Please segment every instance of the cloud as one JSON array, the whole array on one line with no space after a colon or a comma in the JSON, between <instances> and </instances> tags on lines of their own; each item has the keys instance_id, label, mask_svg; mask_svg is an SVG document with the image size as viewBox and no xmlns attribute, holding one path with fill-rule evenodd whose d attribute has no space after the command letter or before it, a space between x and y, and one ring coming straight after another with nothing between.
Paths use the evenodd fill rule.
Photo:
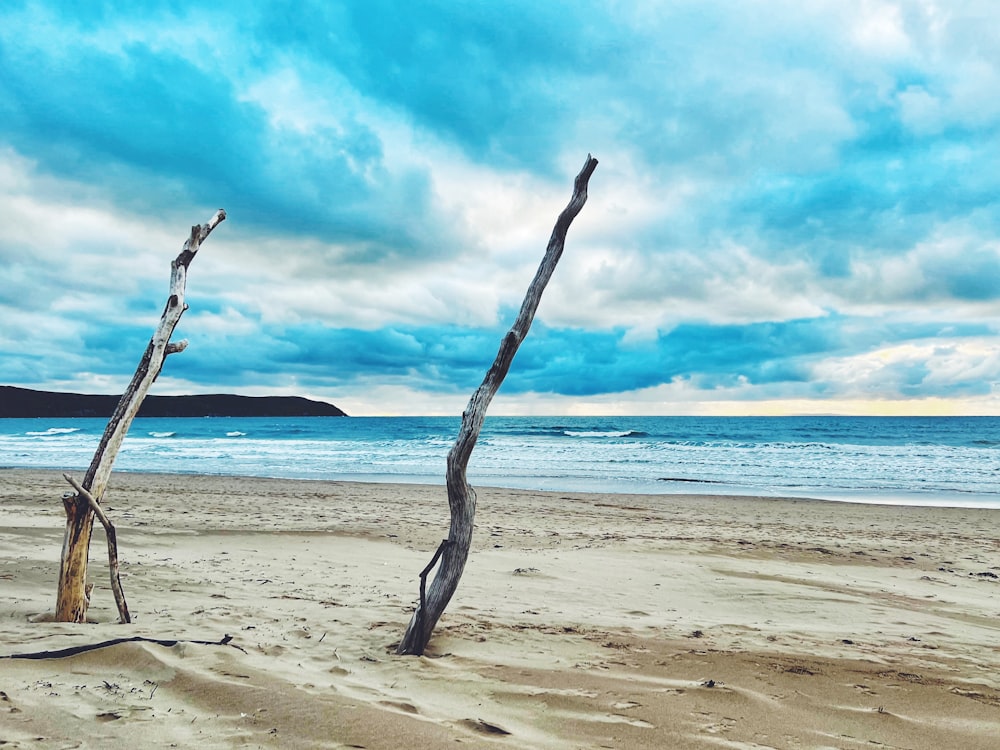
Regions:
<instances>
[{"instance_id":1,"label":"cloud","mask_svg":"<svg viewBox=\"0 0 1000 750\"><path fill-rule=\"evenodd\" d=\"M0 135L20 153L29 153L42 169L81 182L101 184L117 206L140 213L224 204L243 232L271 234L290 225L303 235L336 240L341 254L350 260L362 257L370 264L427 253L437 254L450 245L448 234L440 231L446 217L436 213L426 171L410 165L385 166L378 134L349 114L336 120L317 118L306 127L271 117L262 100L269 78L282 73L280 52L267 42L262 69L240 71L246 64L203 55L202 45L218 41L228 53L240 48L239 40L225 37L226 25L194 47L171 48L163 41L180 37L194 13L177 16L165 11L135 20L113 19L110 30L99 25L102 20L57 16L31 6L19 16L12 14L0 53L0 70L4 72L0 101ZM251 47L264 41L251 37L244 42ZM44 32L53 27L61 31L53 38Z\"/></svg>"},{"instance_id":2,"label":"cloud","mask_svg":"<svg viewBox=\"0 0 1000 750\"><path fill-rule=\"evenodd\" d=\"M54 2L8 2L0 16L0 382L104 390L126 383L162 308L170 260L193 224L223 206L230 214L192 267L182 334L192 347L169 361L158 388L299 393L349 400L364 412L459 408L494 356L587 152L600 158L588 204L570 230L567 249L504 388L506 409L694 409L780 407L893 402L991 404L995 378L991 343L1000 310L1000 101L1000 13L991 2L713 2L393 3L221 3L153 2L128 10Z\"/></svg>"}]
</instances>

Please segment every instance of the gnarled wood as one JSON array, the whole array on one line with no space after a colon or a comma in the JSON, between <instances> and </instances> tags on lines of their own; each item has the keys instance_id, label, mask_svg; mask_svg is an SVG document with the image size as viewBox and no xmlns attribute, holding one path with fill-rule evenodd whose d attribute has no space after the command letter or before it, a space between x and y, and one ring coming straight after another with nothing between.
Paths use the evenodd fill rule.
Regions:
<instances>
[{"instance_id":1,"label":"gnarled wood","mask_svg":"<svg viewBox=\"0 0 1000 750\"><path fill-rule=\"evenodd\" d=\"M76 492L76 495L86 500L91 510L104 527L108 549L110 578L112 590L119 612L120 622L125 623L131 622L130 616L121 583L117 547L117 538L116 529L96 499L73 478L64 472L63 477L69 482ZM73 498L73 493L68 493L62 497L64 502Z\"/></svg>"},{"instance_id":2,"label":"gnarled wood","mask_svg":"<svg viewBox=\"0 0 1000 750\"><path fill-rule=\"evenodd\" d=\"M170 338L187 306L184 301L188 266L211 231L227 217L221 208L206 224L194 226L180 253L172 262L169 294L163 314L131 381L109 421L82 484L67 478L77 491L62 498L67 517L59 576L55 620L63 622L84 622L89 603L88 588L86 581L89 552L95 516L104 494L114 462L122 442L146 395L162 368L167 355L183 350L186 342L171 343ZM117 563L117 544L114 528L102 512L101 519L110 534L108 538L112 583L121 622L131 621L121 588Z\"/></svg>"},{"instance_id":3,"label":"gnarled wood","mask_svg":"<svg viewBox=\"0 0 1000 750\"><path fill-rule=\"evenodd\" d=\"M451 519L449 536L438 549L435 557L421 575L421 600L397 649L396 654L422 655L434 628L457 588L469 554L476 506L476 493L466 480L467 465L479 435L488 407L503 381L518 349L528 332L544 290L562 254L568 228L587 200L587 191L590 178L599 163L589 154L585 165L575 179L573 194L569 203L558 217L542 261L527 291L516 321L502 341L497 355L482 383L472 396L464 413L458 437L447 458L446 481ZM440 561L438 571L425 598L423 590L423 581L439 555Z\"/></svg>"}]
</instances>

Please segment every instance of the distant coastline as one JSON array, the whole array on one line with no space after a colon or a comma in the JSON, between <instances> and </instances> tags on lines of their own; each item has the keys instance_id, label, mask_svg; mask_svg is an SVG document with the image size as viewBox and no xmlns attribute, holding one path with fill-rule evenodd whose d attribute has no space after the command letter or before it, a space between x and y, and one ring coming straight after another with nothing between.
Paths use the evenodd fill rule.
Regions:
<instances>
[{"instance_id":1,"label":"distant coastline","mask_svg":"<svg viewBox=\"0 0 1000 750\"><path fill-rule=\"evenodd\" d=\"M253 397L228 394L203 394L180 396L147 396L138 413L138 417L271 417L348 416L345 412L332 404L302 397L276 396ZM60 418L110 417L120 399L120 395L102 395L41 391L10 386L0 386L0 418L33 418L37 417Z\"/></svg>"}]
</instances>

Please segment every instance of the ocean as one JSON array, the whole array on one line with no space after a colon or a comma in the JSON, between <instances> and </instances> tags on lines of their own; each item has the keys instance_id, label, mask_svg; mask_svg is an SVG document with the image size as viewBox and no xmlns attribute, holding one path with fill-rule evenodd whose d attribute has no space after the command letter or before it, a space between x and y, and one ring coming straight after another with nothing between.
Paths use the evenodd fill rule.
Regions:
<instances>
[{"instance_id":1,"label":"ocean","mask_svg":"<svg viewBox=\"0 0 1000 750\"><path fill-rule=\"evenodd\" d=\"M488 417L468 469L472 485L564 491L721 494L804 497L852 502L1000 508L1000 417L831 417ZM195 473L315 479L443 484L446 455L458 432L459 417L315 418L136 418L115 463L115 471ZM53 469L82 473L88 466L106 423L105 419L0 419L0 467Z\"/></svg>"}]
</instances>

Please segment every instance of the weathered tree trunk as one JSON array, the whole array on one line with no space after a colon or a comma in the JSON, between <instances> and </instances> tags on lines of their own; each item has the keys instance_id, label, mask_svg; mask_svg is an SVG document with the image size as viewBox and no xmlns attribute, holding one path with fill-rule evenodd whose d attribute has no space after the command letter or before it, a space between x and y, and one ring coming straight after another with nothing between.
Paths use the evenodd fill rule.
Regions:
<instances>
[{"instance_id":1,"label":"weathered tree trunk","mask_svg":"<svg viewBox=\"0 0 1000 750\"><path fill-rule=\"evenodd\" d=\"M585 165L575 179L573 194L569 203L558 217L542 261L528 289L515 323L502 341L495 360L478 389L474 392L464 413L458 437L447 458L446 481L451 518L449 537L442 542L430 563L421 573L420 602L397 649L396 654L422 655L435 626L456 590L467 560L471 543L476 505L476 493L466 480L467 465L479 435L488 407L503 381L518 349L528 332L544 290L563 251L567 229L586 202L589 180L599 162L588 154ZM426 577L440 557L440 565L429 591L425 592Z\"/></svg>"},{"instance_id":2,"label":"weathered tree trunk","mask_svg":"<svg viewBox=\"0 0 1000 750\"><path fill-rule=\"evenodd\" d=\"M124 438L146 395L162 368L167 355L184 350L188 342L171 343L170 338L187 306L184 301L187 269L203 242L217 225L227 217L221 208L207 224L192 227L190 236L171 266L170 294L159 323L129 385L110 419L82 483L64 475L76 491L62 496L67 518L58 584L55 620L62 622L85 622L91 586L87 584L87 567L95 514L99 517L108 535L109 558L112 586L122 623L130 622L130 617L121 587L118 571L116 534L113 526L99 507L109 480L113 464Z\"/></svg>"}]
</instances>

